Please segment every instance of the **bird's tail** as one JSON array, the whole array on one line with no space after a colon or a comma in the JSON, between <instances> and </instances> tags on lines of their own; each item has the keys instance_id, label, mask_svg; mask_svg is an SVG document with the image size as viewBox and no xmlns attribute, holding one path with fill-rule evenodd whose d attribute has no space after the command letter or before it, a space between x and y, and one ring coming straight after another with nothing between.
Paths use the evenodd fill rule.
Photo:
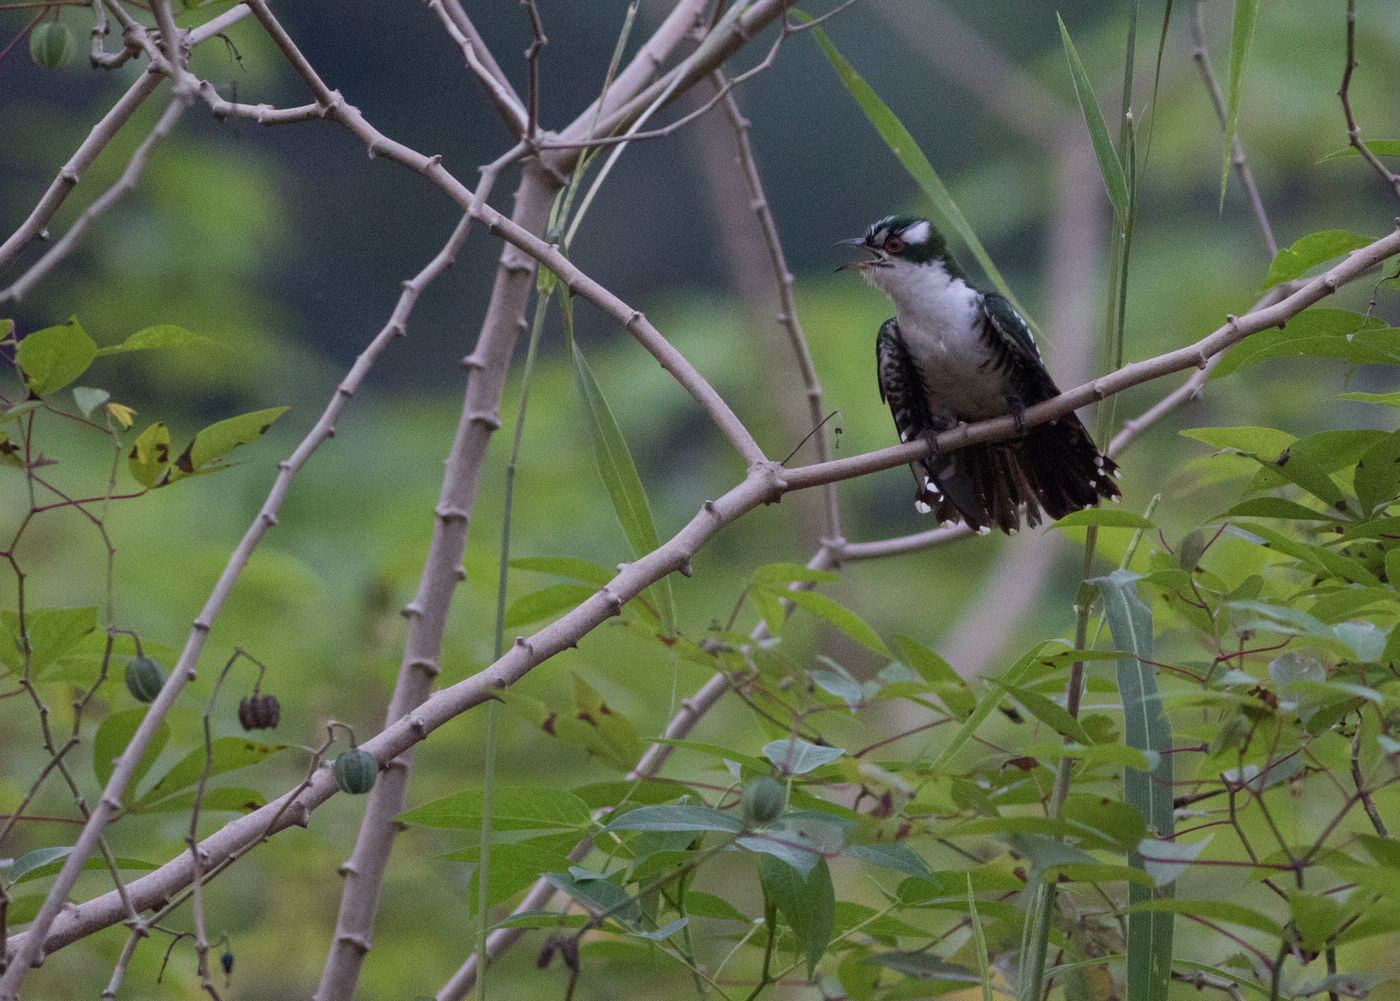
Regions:
<instances>
[{"instance_id":1,"label":"bird's tail","mask_svg":"<svg viewBox=\"0 0 1400 1001\"><path fill-rule=\"evenodd\" d=\"M1041 511L1053 521L1075 510L1096 506L1102 498L1117 499L1121 494L1114 480L1118 469L1111 459L1099 452L1076 415L1070 414L1030 429L1022 439L975 445L933 457L924 465L927 473L915 502L923 509L933 509L941 522L964 521L979 533L994 525L1010 535L1020 527L1023 508L1028 526L1039 526Z\"/></svg>"}]
</instances>

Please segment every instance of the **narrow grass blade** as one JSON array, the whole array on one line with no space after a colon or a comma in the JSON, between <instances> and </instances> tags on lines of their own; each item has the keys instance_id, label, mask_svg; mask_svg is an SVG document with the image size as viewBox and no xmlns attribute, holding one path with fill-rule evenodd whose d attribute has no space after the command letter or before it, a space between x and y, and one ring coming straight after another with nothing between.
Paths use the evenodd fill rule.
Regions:
<instances>
[{"instance_id":1,"label":"narrow grass blade","mask_svg":"<svg viewBox=\"0 0 1400 1001\"><path fill-rule=\"evenodd\" d=\"M1061 34L1075 91L1111 204L1120 218L1126 218L1128 213L1128 189L1124 171L1108 132L1107 126L1087 75L1064 23L1057 15Z\"/></svg>"},{"instance_id":2,"label":"narrow grass blade","mask_svg":"<svg viewBox=\"0 0 1400 1001\"><path fill-rule=\"evenodd\" d=\"M575 389L586 410L598 468L620 523L635 556L640 557L658 548L660 543L645 490L625 439L605 396L576 341L570 337ZM675 609L669 581L663 580L650 588L667 634L675 633Z\"/></svg>"},{"instance_id":3,"label":"narrow grass blade","mask_svg":"<svg viewBox=\"0 0 1400 1001\"><path fill-rule=\"evenodd\" d=\"M1232 31L1230 68L1220 190L1220 204L1222 208L1227 183L1240 102L1242 94L1243 75L1252 42L1257 12L1258 0L1235 0Z\"/></svg>"}]
</instances>

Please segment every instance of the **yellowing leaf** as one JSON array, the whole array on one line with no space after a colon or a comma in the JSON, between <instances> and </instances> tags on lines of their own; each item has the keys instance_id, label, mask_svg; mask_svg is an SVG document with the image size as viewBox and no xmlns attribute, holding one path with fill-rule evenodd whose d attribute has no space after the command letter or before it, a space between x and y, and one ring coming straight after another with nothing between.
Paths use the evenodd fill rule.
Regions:
<instances>
[{"instance_id":1,"label":"yellowing leaf","mask_svg":"<svg viewBox=\"0 0 1400 1001\"><path fill-rule=\"evenodd\" d=\"M155 422L138 436L128 456L131 474L143 487L150 488L156 486L169 466L169 446L170 438L168 429L162 422Z\"/></svg>"},{"instance_id":2,"label":"yellowing leaf","mask_svg":"<svg viewBox=\"0 0 1400 1001\"><path fill-rule=\"evenodd\" d=\"M110 402L105 405L107 410L115 420L125 428L130 428L133 424L133 417L136 412L133 408L125 405Z\"/></svg>"}]
</instances>

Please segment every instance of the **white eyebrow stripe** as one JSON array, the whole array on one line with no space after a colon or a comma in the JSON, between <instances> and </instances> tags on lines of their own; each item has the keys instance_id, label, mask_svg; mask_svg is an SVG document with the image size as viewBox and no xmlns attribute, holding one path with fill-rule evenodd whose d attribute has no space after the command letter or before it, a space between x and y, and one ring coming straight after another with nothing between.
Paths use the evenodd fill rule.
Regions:
<instances>
[{"instance_id":1,"label":"white eyebrow stripe","mask_svg":"<svg viewBox=\"0 0 1400 1001\"><path fill-rule=\"evenodd\" d=\"M920 220L903 231L902 237L906 243L919 244L924 244L928 242L931 235L929 222L925 220Z\"/></svg>"}]
</instances>

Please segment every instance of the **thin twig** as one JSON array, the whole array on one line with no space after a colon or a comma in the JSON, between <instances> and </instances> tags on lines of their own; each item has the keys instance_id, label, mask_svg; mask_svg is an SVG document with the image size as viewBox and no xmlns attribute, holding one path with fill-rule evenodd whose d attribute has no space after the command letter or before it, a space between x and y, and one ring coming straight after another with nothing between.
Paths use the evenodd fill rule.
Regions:
<instances>
[{"instance_id":1,"label":"thin twig","mask_svg":"<svg viewBox=\"0 0 1400 1001\"><path fill-rule=\"evenodd\" d=\"M484 44L458 0L428 0L428 7L438 15L449 35L461 50L466 64L478 81L515 138L522 139L526 132L526 114L520 99Z\"/></svg>"},{"instance_id":2,"label":"thin twig","mask_svg":"<svg viewBox=\"0 0 1400 1001\"><path fill-rule=\"evenodd\" d=\"M1389 170L1360 138L1360 128L1355 118L1350 100L1350 88L1353 72L1359 65L1355 55L1355 0L1348 0L1346 12L1346 62L1341 84L1338 93L1342 106L1347 127L1348 141L1384 182L1389 185L1400 199L1400 174Z\"/></svg>"},{"instance_id":3,"label":"thin twig","mask_svg":"<svg viewBox=\"0 0 1400 1001\"><path fill-rule=\"evenodd\" d=\"M794 278L788 267L774 219L766 197L748 136L749 123L742 115L722 71L716 70L714 76L715 87L734 132L738 159L748 190L750 207L757 217L773 269L779 304L777 320L786 332L803 383L811 426L819 429L823 426L825 409L820 381L799 319L793 290ZM835 540L842 537L837 493L833 485L822 490L823 506L822 538ZM815 439L818 461L827 461L831 454L829 438L825 430L817 430Z\"/></svg>"}]
</instances>

